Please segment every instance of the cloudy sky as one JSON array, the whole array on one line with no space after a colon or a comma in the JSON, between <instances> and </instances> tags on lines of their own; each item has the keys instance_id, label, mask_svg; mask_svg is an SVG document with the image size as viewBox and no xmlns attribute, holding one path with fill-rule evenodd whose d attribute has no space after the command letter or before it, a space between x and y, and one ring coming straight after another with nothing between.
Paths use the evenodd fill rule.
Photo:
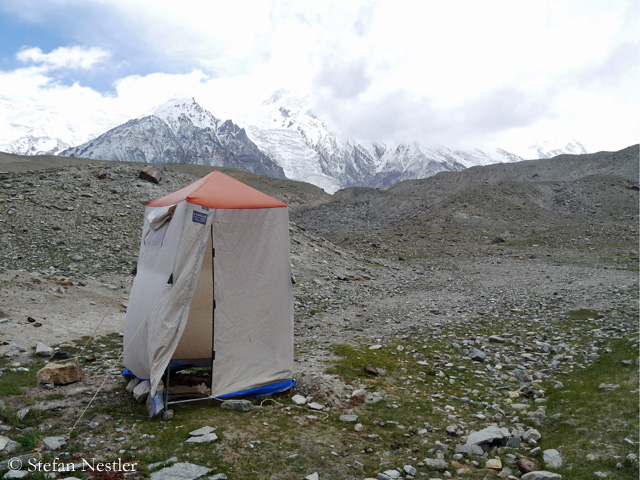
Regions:
<instances>
[{"instance_id":1,"label":"cloudy sky","mask_svg":"<svg viewBox=\"0 0 640 480\"><path fill-rule=\"evenodd\" d=\"M190 95L219 118L235 118L257 106L277 88L312 94L314 109L343 137L380 142L413 141L463 147L501 146L516 152L535 141L578 139L591 151L620 149L639 141L640 74L639 1L539 0L362 1L212 0L1 0L0 5L0 144L7 142L27 124L55 125L61 130L90 131L98 120L112 122L139 116L176 95Z\"/></svg>"}]
</instances>

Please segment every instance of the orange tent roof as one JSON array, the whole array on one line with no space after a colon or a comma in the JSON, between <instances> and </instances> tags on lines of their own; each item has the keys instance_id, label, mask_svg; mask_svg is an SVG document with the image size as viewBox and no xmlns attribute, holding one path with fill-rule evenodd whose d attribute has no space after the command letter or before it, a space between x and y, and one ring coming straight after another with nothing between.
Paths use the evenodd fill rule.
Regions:
<instances>
[{"instance_id":1,"label":"orange tent roof","mask_svg":"<svg viewBox=\"0 0 640 480\"><path fill-rule=\"evenodd\" d=\"M211 208L222 209L253 209L286 207L285 204L219 171L214 171L193 183L147 204L150 206L157 207L174 205L185 200L191 203Z\"/></svg>"}]
</instances>

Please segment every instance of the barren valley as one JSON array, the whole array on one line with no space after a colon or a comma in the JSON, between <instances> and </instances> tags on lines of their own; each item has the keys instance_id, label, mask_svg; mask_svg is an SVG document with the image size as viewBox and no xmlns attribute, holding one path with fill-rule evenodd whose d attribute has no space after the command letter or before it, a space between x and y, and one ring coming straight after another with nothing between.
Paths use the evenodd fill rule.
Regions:
<instances>
[{"instance_id":1,"label":"barren valley","mask_svg":"<svg viewBox=\"0 0 640 480\"><path fill-rule=\"evenodd\" d=\"M388 190L350 188L331 195L312 185L224 169L221 170L289 205L292 270L295 278L295 389L284 395L254 401L250 412L227 411L212 403L176 406L173 419L148 419L145 408L128 395L121 374L121 333L138 253L144 205L207 174L211 168L164 164L158 185L138 178L143 164L0 155L0 440L0 476L11 458L65 458L69 464L92 456L109 462L121 458L139 465L134 473L70 472L85 478L359 479L432 478L638 478L638 145L621 151L475 168L397 184ZM78 358L87 375L83 381L64 386L38 385L35 375L49 357L34 355L37 342ZM206 426L215 428L219 439L208 445L187 445L188 432ZM188 463L205 468L196 476L175 476L170 466ZM66 445L50 449L45 439L63 437ZM292 402L293 395L304 396L304 403Z\"/></svg>"}]
</instances>

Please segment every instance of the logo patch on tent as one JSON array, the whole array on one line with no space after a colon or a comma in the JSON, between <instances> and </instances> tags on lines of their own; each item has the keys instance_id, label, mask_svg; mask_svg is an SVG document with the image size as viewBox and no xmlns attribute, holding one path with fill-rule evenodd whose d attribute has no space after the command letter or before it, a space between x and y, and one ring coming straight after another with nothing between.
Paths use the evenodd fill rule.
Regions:
<instances>
[{"instance_id":1,"label":"logo patch on tent","mask_svg":"<svg viewBox=\"0 0 640 480\"><path fill-rule=\"evenodd\" d=\"M204 225L206 224L207 219L207 215L201 212L195 211L193 211L192 220L192 222L197 223Z\"/></svg>"},{"instance_id":2,"label":"logo patch on tent","mask_svg":"<svg viewBox=\"0 0 640 480\"><path fill-rule=\"evenodd\" d=\"M201 206L201 209L207 211L209 211L209 207L203 206Z\"/></svg>"}]
</instances>

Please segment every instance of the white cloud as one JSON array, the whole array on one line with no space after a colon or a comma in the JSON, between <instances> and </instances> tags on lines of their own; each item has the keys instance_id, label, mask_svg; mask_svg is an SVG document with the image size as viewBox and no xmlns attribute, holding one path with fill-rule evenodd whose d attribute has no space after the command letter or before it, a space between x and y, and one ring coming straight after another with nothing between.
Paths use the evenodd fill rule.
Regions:
<instances>
[{"instance_id":1,"label":"white cloud","mask_svg":"<svg viewBox=\"0 0 640 480\"><path fill-rule=\"evenodd\" d=\"M113 1L81 3L92 12L91 20L108 16L108 27L91 30L91 23L78 19L75 42L81 46L63 46L46 53L36 46L20 51L17 57L26 67L0 73L0 100L57 105L52 92L81 107L119 115L138 116L175 95L193 96L216 116L235 118L281 87L314 93L319 100L316 108L344 135L372 141L410 140L484 146L531 143L550 132L583 141L588 147L613 149L637 141L638 67L638 7L635 1L607 3L584 0L517 2L512 0L429 2L403 0L296 2L290 0L217 2L189 0L178 2L166 0ZM102 94L79 83L70 88L62 86L66 70L85 71L101 66L126 64L129 69L124 77L115 79L111 92ZM27 2L31 10L52 13L80 6L78 1ZM135 71L142 59L155 69ZM128 45L135 46L137 57L129 57ZM32 21L46 21L47 15L31 16ZM60 116L69 115L70 108L60 109Z\"/></svg>"},{"instance_id":2,"label":"white cloud","mask_svg":"<svg viewBox=\"0 0 640 480\"><path fill-rule=\"evenodd\" d=\"M59 69L63 68L74 69L89 69L107 60L112 56L109 52L97 47L93 47L87 48L79 46L74 46L70 47L59 47L48 53L44 53L40 48L36 47L29 48L19 51L16 57L21 63L33 63L38 64L50 69Z\"/></svg>"}]
</instances>

